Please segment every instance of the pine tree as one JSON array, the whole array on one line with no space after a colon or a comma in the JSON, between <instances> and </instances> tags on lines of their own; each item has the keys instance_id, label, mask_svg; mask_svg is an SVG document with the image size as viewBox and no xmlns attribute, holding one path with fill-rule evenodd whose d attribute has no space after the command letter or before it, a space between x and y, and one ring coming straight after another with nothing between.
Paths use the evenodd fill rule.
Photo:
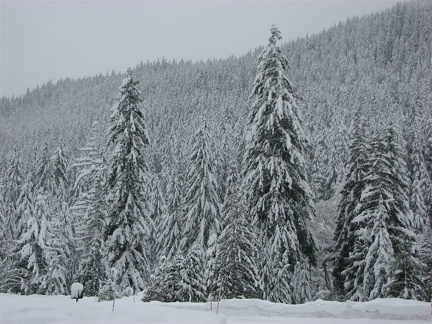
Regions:
<instances>
[{"instance_id":1,"label":"pine tree","mask_svg":"<svg viewBox=\"0 0 432 324\"><path fill-rule=\"evenodd\" d=\"M246 214L246 207L240 192L236 177L238 172L233 160L231 166L228 172L226 196L224 207L224 222L225 226L218 240L218 245L215 263L215 275L216 279L214 284L213 293L216 298L220 297L229 299L234 298L258 298L260 293L260 282L257 265L255 259L258 253L256 245L257 240Z\"/></svg>"},{"instance_id":2,"label":"pine tree","mask_svg":"<svg viewBox=\"0 0 432 324\"><path fill-rule=\"evenodd\" d=\"M152 211L151 218L153 226L151 233L150 245L151 251L150 253L151 257L150 263L153 265L156 264L156 260L160 255L161 246L159 242L161 239L160 235L161 231L161 226L163 226L163 221L166 217L166 210L167 208L164 195L163 196L159 175L153 175L152 182L152 188L150 196L151 203L152 207L151 208Z\"/></svg>"},{"instance_id":3,"label":"pine tree","mask_svg":"<svg viewBox=\"0 0 432 324\"><path fill-rule=\"evenodd\" d=\"M207 286L207 282L205 274L205 263L204 265L205 256L203 252L202 246L195 242L189 249L184 258L180 268L180 287L178 292L181 299L181 301L196 302L203 302L206 300Z\"/></svg>"},{"instance_id":4,"label":"pine tree","mask_svg":"<svg viewBox=\"0 0 432 324\"><path fill-rule=\"evenodd\" d=\"M186 196L185 200L186 220L184 231L185 236L182 242L182 248L187 250L195 243L206 251L210 248L214 239L220 232L220 219L219 202L217 192L217 184L214 172L214 164L213 166L214 157L210 148L210 139L205 122L195 135L190 160L191 164L188 176Z\"/></svg>"},{"instance_id":5,"label":"pine tree","mask_svg":"<svg viewBox=\"0 0 432 324\"><path fill-rule=\"evenodd\" d=\"M424 292L425 296L424 301L428 301L432 300L432 242L432 229L428 229L421 242L420 249L420 258L424 265L425 270L422 278L424 283Z\"/></svg>"},{"instance_id":6,"label":"pine tree","mask_svg":"<svg viewBox=\"0 0 432 324\"><path fill-rule=\"evenodd\" d=\"M413 212L415 230L419 233L424 232L428 226L428 212L427 203L432 197L430 197L432 190L432 183L428 175L425 158L423 154L423 150L421 146L422 140L421 135L421 131L419 123L418 107L414 104L412 105L409 118L408 155L408 167L410 178L410 206Z\"/></svg>"},{"instance_id":7,"label":"pine tree","mask_svg":"<svg viewBox=\"0 0 432 324\"><path fill-rule=\"evenodd\" d=\"M107 278L108 269L106 257L106 244L103 238L103 235L106 225L107 214L105 208L104 191L105 187L105 175L102 168L94 176L94 188L91 193L92 199L86 213L86 218L83 224L83 240L85 244L80 265L79 274L80 281L86 288L86 294L90 296L94 296L98 295L103 283Z\"/></svg>"},{"instance_id":8,"label":"pine tree","mask_svg":"<svg viewBox=\"0 0 432 324\"><path fill-rule=\"evenodd\" d=\"M217 238L221 231L220 210L219 201L217 191L217 183L215 175L214 157L210 148L210 139L205 122L195 135L190 159L191 163L188 175L187 188L184 207L187 212L185 216L185 223L183 231L184 236L181 242L181 248L186 252L193 246L198 249L202 249L201 254L204 258L202 261L204 265L205 274L203 274L207 279L207 287L212 287L211 278L214 278L214 261L216 254L216 250Z\"/></svg>"},{"instance_id":9,"label":"pine tree","mask_svg":"<svg viewBox=\"0 0 432 324\"><path fill-rule=\"evenodd\" d=\"M16 213L16 206L20 193L21 185L23 178L21 160L19 156L18 147L14 145L14 150L10 162L9 167L6 171L5 178L5 186L2 192L4 195L3 199L5 214L5 222L4 235L9 239L18 239L23 225L23 220L21 217L20 213Z\"/></svg>"},{"instance_id":10,"label":"pine tree","mask_svg":"<svg viewBox=\"0 0 432 324\"><path fill-rule=\"evenodd\" d=\"M105 173L106 165L101 151L98 144L97 136L99 123L95 121L92 125L92 134L88 142L79 151L83 153L76 161L73 167L80 170L77 173L74 189L76 193L76 200L71 208L71 212L73 220L73 234L75 238L74 255L79 258L79 263L76 277L86 288L86 295L93 296L97 296L101 287L101 283L107 279L106 275L108 271L106 263L106 254L105 243L102 237L105 229L106 214L104 196L106 174Z\"/></svg>"},{"instance_id":11,"label":"pine tree","mask_svg":"<svg viewBox=\"0 0 432 324\"><path fill-rule=\"evenodd\" d=\"M16 206L16 213L20 222L16 224L16 228L15 235L17 235L18 239L14 241L4 241L2 237L2 243L9 253L2 255L2 265L1 286L5 291L20 292L25 292L21 286L22 278L28 273L27 264L21 257L21 250L23 246L23 243L19 241L26 233L28 229L28 223L30 219L34 217L35 213L34 203L33 186L31 179L31 173L24 180L21 187L21 191L18 198Z\"/></svg>"},{"instance_id":12,"label":"pine tree","mask_svg":"<svg viewBox=\"0 0 432 324\"><path fill-rule=\"evenodd\" d=\"M397 134L393 128L389 128L388 132L382 136L376 136L371 144L372 151L369 156L366 166L366 172L363 180L364 184L359 200L355 208L356 215L351 221L351 235L353 246L345 263L345 269L341 273L345 281L345 296L351 299L361 301L391 296L396 297L417 298L419 292L416 278L420 273L418 256L414 256L408 260L407 255L411 253L415 242L415 236L412 230L412 215L408 203L406 174L401 148L398 142Z\"/></svg>"},{"instance_id":13,"label":"pine tree","mask_svg":"<svg viewBox=\"0 0 432 324\"><path fill-rule=\"evenodd\" d=\"M369 148L365 135L364 122L358 111L357 111L354 123L351 142L349 149L350 151L349 158L346 170L345 181L341 194L341 199L339 203L334 238L334 244L335 258L333 270L334 283L336 289L341 296L344 296L345 292L353 289L354 282L346 280L342 273L350 263L349 258L354 249L354 233L357 225L352 222L357 215L356 209L361 197L361 194L365 186L364 178L367 172L367 163Z\"/></svg>"},{"instance_id":14,"label":"pine tree","mask_svg":"<svg viewBox=\"0 0 432 324\"><path fill-rule=\"evenodd\" d=\"M183 202L184 199L182 194L183 180L178 166L176 166L171 173L170 180L168 184L168 195L169 199L166 213L161 221L159 229L159 238L158 242L160 246L160 250L159 254L166 257L170 261L180 249L181 237L183 226L182 222L184 217Z\"/></svg>"},{"instance_id":15,"label":"pine tree","mask_svg":"<svg viewBox=\"0 0 432 324\"><path fill-rule=\"evenodd\" d=\"M312 299L311 276L308 266L300 263L297 263L295 266L291 284L293 293L293 302L296 304L304 303L309 301Z\"/></svg>"},{"instance_id":16,"label":"pine tree","mask_svg":"<svg viewBox=\"0 0 432 324\"><path fill-rule=\"evenodd\" d=\"M129 69L127 77L123 80L111 118L113 124L109 131L109 142L111 153L109 163L107 181L108 220L109 224L106 231L109 266L117 269L117 287L120 293L124 292L128 287L137 290L144 288L144 283L149 273L149 262L150 258L147 243L150 239L152 224L148 190L150 183L147 164L145 160L145 148L150 144L142 112L140 107L142 100L136 83L133 79Z\"/></svg>"},{"instance_id":17,"label":"pine tree","mask_svg":"<svg viewBox=\"0 0 432 324\"><path fill-rule=\"evenodd\" d=\"M48 292L50 282L51 278L48 272L49 264L47 254L50 248L49 242L53 236L52 229L46 195L43 189L39 189L35 198L34 209L34 213L30 214L26 224L26 227L18 243L18 253L20 257L20 261L25 270L21 277L21 291L26 294L44 294Z\"/></svg>"},{"instance_id":18,"label":"pine tree","mask_svg":"<svg viewBox=\"0 0 432 324\"><path fill-rule=\"evenodd\" d=\"M300 261L315 264L315 243L308 229L308 221L313 215L312 194L308 181L305 157L307 138L302 126L297 102L298 98L294 91L291 83L285 74L289 66L287 60L276 43L281 37L279 30L273 25L268 46L264 49L259 58L258 70L252 93L253 104L249 119L249 132L244 164L245 184L248 195L248 209L260 231L260 236L267 254L263 262L278 269L279 273L293 272L295 264ZM274 276L273 270L269 268L270 273L263 273L265 297L275 301L289 302L291 293L288 279L284 277ZM289 264L290 270L286 269Z\"/></svg>"},{"instance_id":19,"label":"pine tree","mask_svg":"<svg viewBox=\"0 0 432 324\"><path fill-rule=\"evenodd\" d=\"M163 256L160 258L159 263L150 279L149 286L145 291L143 299L144 302L154 301L167 302L172 302L187 301L187 299L183 300L181 294L182 290L180 273L182 270L182 266L184 262L184 258L182 254L177 254L170 260L169 260Z\"/></svg>"}]
</instances>

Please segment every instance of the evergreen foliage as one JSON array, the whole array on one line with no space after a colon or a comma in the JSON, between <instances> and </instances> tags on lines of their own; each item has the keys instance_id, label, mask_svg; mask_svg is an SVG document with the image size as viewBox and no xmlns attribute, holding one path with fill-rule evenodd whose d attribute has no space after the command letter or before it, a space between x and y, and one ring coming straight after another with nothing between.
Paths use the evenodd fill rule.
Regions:
<instances>
[{"instance_id":1,"label":"evergreen foliage","mask_svg":"<svg viewBox=\"0 0 432 324\"><path fill-rule=\"evenodd\" d=\"M258 252L256 247L257 239L250 222L247 218L246 207L236 179L237 169L234 164L231 166L227 180L227 198L224 207L225 211L224 220L225 227L218 239L218 245L215 263L215 275L216 279L212 290L214 298L256 298L260 297L260 282L256 260Z\"/></svg>"},{"instance_id":2,"label":"evergreen foliage","mask_svg":"<svg viewBox=\"0 0 432 324\"><path fill-rule=\"evenodd\" d=\"M132 79L131 71L128 71L128 75L122 82L111 117L112 125L109 131L109 141L110 149L109 166L107 171L106 198L108 202L107 212L108 216L108 224L105 235L107 239L108 259L109 266L117 269L117 288L121 294L128 288L139 290L144 288L144 280L149 276L150 260L147 242L149 242L151 235L152 222L148 189L150 184L148 167L145 158L145 148L150 143L144 121L144 117L140 107L142 100L137 86L138 82Z\"/></svg>"},{"instance_id":3,"label":"evergreen foliage","mask_svg":"<svg viewBox=\"0 0 432 324\"><path fill-rule=\"evenodd\" d=\"M259 235L266 253L262 260L270 267L269 272L263 272L265 297L273 301L291 302L291 294L286 272L293 272L296 263L304 260L312 264L316 263L315 243L308 228L308 221L313 217L312 194L308 182L305 157L306 153L307 138L302 126L297 103L298 99L289 80L285 74L288 68L288 61L276 43L281 37L279 30L273 25L268 45L259 57L258 70L252 93L253 104L249 119L249 131L244 164L245 184L248 197L249 211L260 231ZM279 272L275 276L274 271Z\"/></svg>"},{"instance_id":4,"label":"evergreen foliage","mask_svg":"<svg viewBox=\"0 0 432 324\"><path fill-rule=\"evenodd\" d=\"M187 184L185 202L185 209L187 213L185 217L184 237L182 241L182 248L187 250L195 243L206 251L212 247L217 236L220 232L220 220L219 201L216 189L217 185L216 178L214 174L215 168L213 164L214 160L213 154L209 147L210 140L206 123L196 132L190 158L190 168L187 179Z\"/></svg>"},{"instance_id":5,"label":"evergreen foliage","mask_svg":"<svg viewBox=\"0 0 432 324\"><path fill-rule=\"evenodd\" d=\"M339 203L334 240L335 260L333 270L334 281L335 287L338 293L343 296L345 293L353 288L354 282L347 281L342 273L351 262L349 259L354 247L354 233L357 229L357 225L352 222L358 212L357 207L360 202L361 194L364 189L366 184L363 180L367 172L367 159L369 148L365 135L364 122L358 112L355 120L350 147L350 151L344 185L341 194L341 198Z\"/></svg>"},{"instance_id":6,"label":"evergreen foliage","mask_svg":"<svg viewBox=\"0 0 432 324\"><path fill-rule=\"evenodd\" d=\"M394 128L390 127L386 133L373 139L366 163L364 178L356 180L364 183L354 209L355 217L351 219L346 219L349 230L346 235L349 239L346 246L340 245L336 264L346 266L341 273L342 280L338 283L343 297L361 301L392 296L407 298L420 298L421 290L419 276L421 272L420 262L413 249L415 241L415 235L412 231L412 216L407 195L408 189L403 153L399 144L399 139ZM339 283L344 283L342 288ZM349 251L347 256L345 250Z\"/></svg>"},{"instance_id":7,"label":"evergreen foliage","mask_svg":"<svg viewBox=\"0 0 432 324\"><path fill-rule=\"evenodd\" d=\"M247 251L238 248L221 249L221 245L234 245L226 228L243 226L223 221L228 214L240 222L241 206L245 194L247 228L256 238L259 297L276 301L299 303L314 298L334 298L334 293L315 289L331 288L330 271L340 299L366 300L378 296L431 300L431 268L428 226L432 226L432 100L430 86L432 27L432 4L426 1L401 3L386 11L359 18L355 17L317 34L277 46L278 33L273 29L273 38L260 57L258 73L254 73L259 51L252 51L241 57L197 62L166 60L138 64L134 70L134 81L126 75L121 103L117 100L111 126L107 166L97 143L106 143L105 132L95 132L92 122L98 119L101 130L109 127L109 111L119 84L125 76L119 73L49 82L14 98L0 97L0 291L18 293L67 294L71 281L83 282L89 295L105 293L112 299L115 290L129 294L133 288L154 287L160 299L203 300L211 294L216 298L220 290L216 269L231 266L220 262L221 255ZM206 121L206 145L212 177L202 177L202 171L208 170L190 157L190 143L199 144L195 132ZM246 154L244 188L232 189L229 178ZM147 110L126 113L125 106L141 106L134 94L141 90ZM191 209L203 199L219 213L207 213ZM153 284L154 277L178 283L177 295L170 294L173 285ZM384 129L389 124L404 132L405 143ZM203 229L203 244L197 242L200 220L211 226ZM155 208L158 194L166 201L166 208ZM127 255L138 268L121 267ZM319 253L311 253L311 236L317 240ZM238 275L253 271L251 265L239 268ZM318 254L318 268L311 266L312 254ZM327 259L334 234L334 256ZM150 150L148 143L145 127L154 141ZM285 77L289 60L291 84ZM253 111L247 97L252 87ZM157 195L153 188L155 178L159 182ZM199 183L191 180L216 178ZM316 216L311 211L313 196ZM307 220L311 215L314 220L310 227Z\"/></svg>"}]
</instances>

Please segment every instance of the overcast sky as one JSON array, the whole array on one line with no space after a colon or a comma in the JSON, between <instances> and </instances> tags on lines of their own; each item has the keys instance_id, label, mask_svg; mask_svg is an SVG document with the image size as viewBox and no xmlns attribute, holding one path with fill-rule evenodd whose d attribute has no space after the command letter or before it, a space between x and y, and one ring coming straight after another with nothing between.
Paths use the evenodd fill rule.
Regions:
<instances>
[{"instance_id":1,"label":"overcast sky","mask_svg":"<svg viewBox=\"0 0 432 324\"><path fill-rule=\"evenodd\" d=\"M267 44L270 28L273 23L279 28L285 41L321 31L353 16L361 16L386 9L394 5L397 0L290 1L118 1L7 1L1 0L1 11L0 96L23 95L28 87L32 89L50 80L54 82L65 77L76 78L114 71L124 71L140 62L153 61L159 58L196 60L212 58L225 58L231 55L240 56L259 46Z\"/></svg>"}]
</instances>

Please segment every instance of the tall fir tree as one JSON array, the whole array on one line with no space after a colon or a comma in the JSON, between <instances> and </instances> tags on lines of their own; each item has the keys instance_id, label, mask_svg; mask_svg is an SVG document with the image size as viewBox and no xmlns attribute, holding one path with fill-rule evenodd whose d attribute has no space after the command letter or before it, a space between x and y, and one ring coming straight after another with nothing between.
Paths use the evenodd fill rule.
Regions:
<instances>
[{"instance_id":1,"label":"tall fir tree","mask_svg":"<svg viewBox=\"0 0 432 324\"><path fill-rule=\"evenodd\" d=\"M168 198L167 210L162 219L158 230L159 236L158 242L159 246L159 256L165 256L167 260L171 260L176 255L180 249L181 238L183 227L183 219L184 215L183 202L184 198L182 192L183 182L183 178L180 172L178 165L176 165L171 172L171 175L169 180L167 192Z\"/></svg>"},{"instance_id":2,"label":"tall fir tree","mask_svg":"<svg viewBox=\"0 0 432 324\"><path fill-rule=\"evenodd\" d=\"M422 233L429 228L428 209L427 204L432 198L432 183L427 171L426 161L422 147L422 138L420 124L419 122L420 118L417 105L413 103L410 113L408 123L408 137L407 141L408 155L408 168L410 179L410 206L413 212L414 220L414 227L417 233Z\"/></svg>"},{"instance_id":3,"label":"tall fir tree","mask_svg":"<svg viewBox=\"0 0 432 324\"><path fill-rule=\"evenodd\" d=\"M23 225L23 221L20 213L16 213L16 207L20 192L23 179L22 164L19 154L18 148L15 144L12 156L10 160L8 169L6 171L3 194L3 198L5 214L4 234L7 239L18 239Z\"/></svg>"},{"instance_id":4,"label":"tall fir tree","mask_svg":"<svg viewBox=\"0 0 432 324\"><path fill-rule=\"evenodd\" d=\"M117 269L117 288L119 293L125 293L126 289L142 290L145 282L149 275L150 259L148 245L151 235L152 226L149 191L150 181L149 168L145 158L145 149L150 144L141 107L142 98L137 87L138 82L133 80L131 70L128 70L127 76L122 82L111 117L112 125L109 131L109 139L108 143L110 148L109 165L107 172L107 200L108 224L106 232L109 266Z\"/></svg>"},{"instance_id":5,"label":"tall fir tree","mask_svg":"<svg viewBox=\"0 0 432 324\"><path fill-rule=\"evenodd\" d=\"M262 260L266 265L263 275L264 297L273 301L290 302L292 293L289 283L296 262L316 263L316 249L314 240L307 225L314 214L311 190L309 186L306 161L306 146L308 141L299 114L298 97L295 93L293 87L286 74L289 67L287 58L282 54L277 42L281 37L279 30L273 26L268 44L259 57L259 63L252 93L252 107L249 119L249 130L244 163L245 185L247 194L249 211L259 229L265 255Z\"/></svg>"},{"instance_id":6,"label":"tall fir tree","mask_svg":"<svg viewBox=\"0 0 432 324\"><path fill-rule=\"evenodd\" d=\"M17 243L19 248L18 253L20 257L20 262L23 267L23 271L20 288L22 293L29 294L44 294L49 293L50 283L52 278L49 272L49 261L48 254L51 249L50 242L53 236L53 230L50 220L51 216L49 215L50 211L47 201L46 193L43 189L39 189L35 196L34 203L34 212L29 214L25 230ZM28 208L32 208L29 203ZM27 196L31 195L28 192Z\"/></svg>"},{"instance_id":7,"label":"tall fir tree","mask_svg":"<svg viewBox=\"0 0 432 324\"><path fill-rule=\"evenodd\" d=\"M354 119L354 125L352 129L351 142L349 149L349 158L346 170L344 185L341 194L341 198L339 203L335 230L334 235L334 250L335 254L333 271L334 283L335 288L341 297L345 296L345 291L353 289L354 282L350 281L346 281L342 273L350 263L349 258L354 248L354 233L357 225L352 222L358 213L356 209L361 197L361 194L365 186L364 178L367 172L367 166L368 152L370 152L369 145L367 141L364 126L364 121L359 110Z\"/></svg>"},{"instance_id":8,"label":"tall fir tree","mask_svg":"<svg viewBox=\"0 0 432 324\"><path fill-rule=\"evenodd\" d=\"M106 187L106 164L101 151L97 142L97 129L98 123L94 122L92 126L92 136L89 141L79 150L84 153L81 157L77 158L74 167L81 170L77 173L75 184L76 200L73 206L74 234L77 244L75 245L76 253L79 257L78 279L86 288L86 294L90 296L94 296L98 295L103 282L107 279L106 248L103 238L103 234L105 230L107 216L105 208L104 191Z\"/></svg>"},{"instance_id":9,"label":"tall fir tree","mask_svg":"<svg viewBox=\"0 0 432 324\"><path fill-rule=\"evenodd\" d=\"M181 247L186 253L193 246L197 249L201 249L201 255L205 258L202 260L206 274L203 275L210 281L213 277L214 269L214 262L216 254L217 238L221 231L220 208L220 204L217 191L217 181L215 175L214 155L210 147L210 139L205 121L195 134L190 160L191 164L188 175L185 202L185 208L186 212ZM212 283L208 282L206 287L211 287Z\"/></svg>"},{"instance_id":10,"label":"tall fir tree","mask_svg":"<svg viewBox=\"0 0 432 324\"><path fill-rule=\"evenodd\" d=\"M247 217L246 208L243 195L241 193L237 177L238 171L235 160L232 160L227 174L226 189L226 195L224 207L224 228L218 239L217 253L215 263L215 276L213 292L213 297L218 298L256 298L260 297L261 288L258 269L256 259L258 253L256 245L257 239L250 222Z\"/></svg>"},{"instance_id":11,"label":"tall fir tree","mask_svg":"<svg viewBox=\"0 0 432 324\"><path fill-rule=\"evenodd\" d=\"M421 294L421 288L419 278L421 269L418 255L413 254L414 250L415 236L412 230L412 215L407 194L408 186L401 148L397 134L391 126L386 134L381 136L377 135L373 140L366 165L366 172L364 176L364 186L361 191L360 198L355 207L355 217L351 220L349 237L352 244L351 250L348 256L344 261L345 269L340 273L345 280L344 293L344 298L361 301L388 297L419 298Z\"/></svg>"}]
</instances>

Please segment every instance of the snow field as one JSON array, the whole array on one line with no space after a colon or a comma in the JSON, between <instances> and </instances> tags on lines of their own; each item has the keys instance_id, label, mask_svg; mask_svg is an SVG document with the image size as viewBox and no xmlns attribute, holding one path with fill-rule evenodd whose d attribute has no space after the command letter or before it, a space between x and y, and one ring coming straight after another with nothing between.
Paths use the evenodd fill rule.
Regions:
<instances>
[{"instance_id":1,"label":"snow field","mask_svg":"<svg viewBox=\"0 0 432 324\"><path fill-rule=\"evenodd\" d=\"M135 297L135 303L132 298L124 298L115 301L115 310L112 311L112 301L97 302L97 299L93 297L85 297L77 302L68 296L45 296L37 295L25 296L6 294L0 294L0 323L31 323L35 324L42 323L204 323L219 324L228 323L225 316L209 312L183 309L176 309L164 307L163 304L144 303L139 299Z\"/></svg>"},{"instance_id":2,"label":"snow field","mask_svg":"<svg viewBox=\"0 0 432 324\"><path fill-rule=\"evenodd\" d=\"M363 323L374 324L416 324L432 322L431 308L430 303L398 299L379 299L364 303L354 302L335 302L319 300L299 305L292 305L278 304L260 300L221 300L219 307L219 314L215 314L218 303L214 302L210 312L210 303L162 303L158 302L142 303L139 297L116 300L114 313L112 309L112 302L107 301L98 303L94 297L85 297L77 302L67 296L45 296L37 295L25 296L6 294L0 294L0 323L231 323L331 323L340 324L344 323L357 324Z\"/></svg>"}]
</instances>

